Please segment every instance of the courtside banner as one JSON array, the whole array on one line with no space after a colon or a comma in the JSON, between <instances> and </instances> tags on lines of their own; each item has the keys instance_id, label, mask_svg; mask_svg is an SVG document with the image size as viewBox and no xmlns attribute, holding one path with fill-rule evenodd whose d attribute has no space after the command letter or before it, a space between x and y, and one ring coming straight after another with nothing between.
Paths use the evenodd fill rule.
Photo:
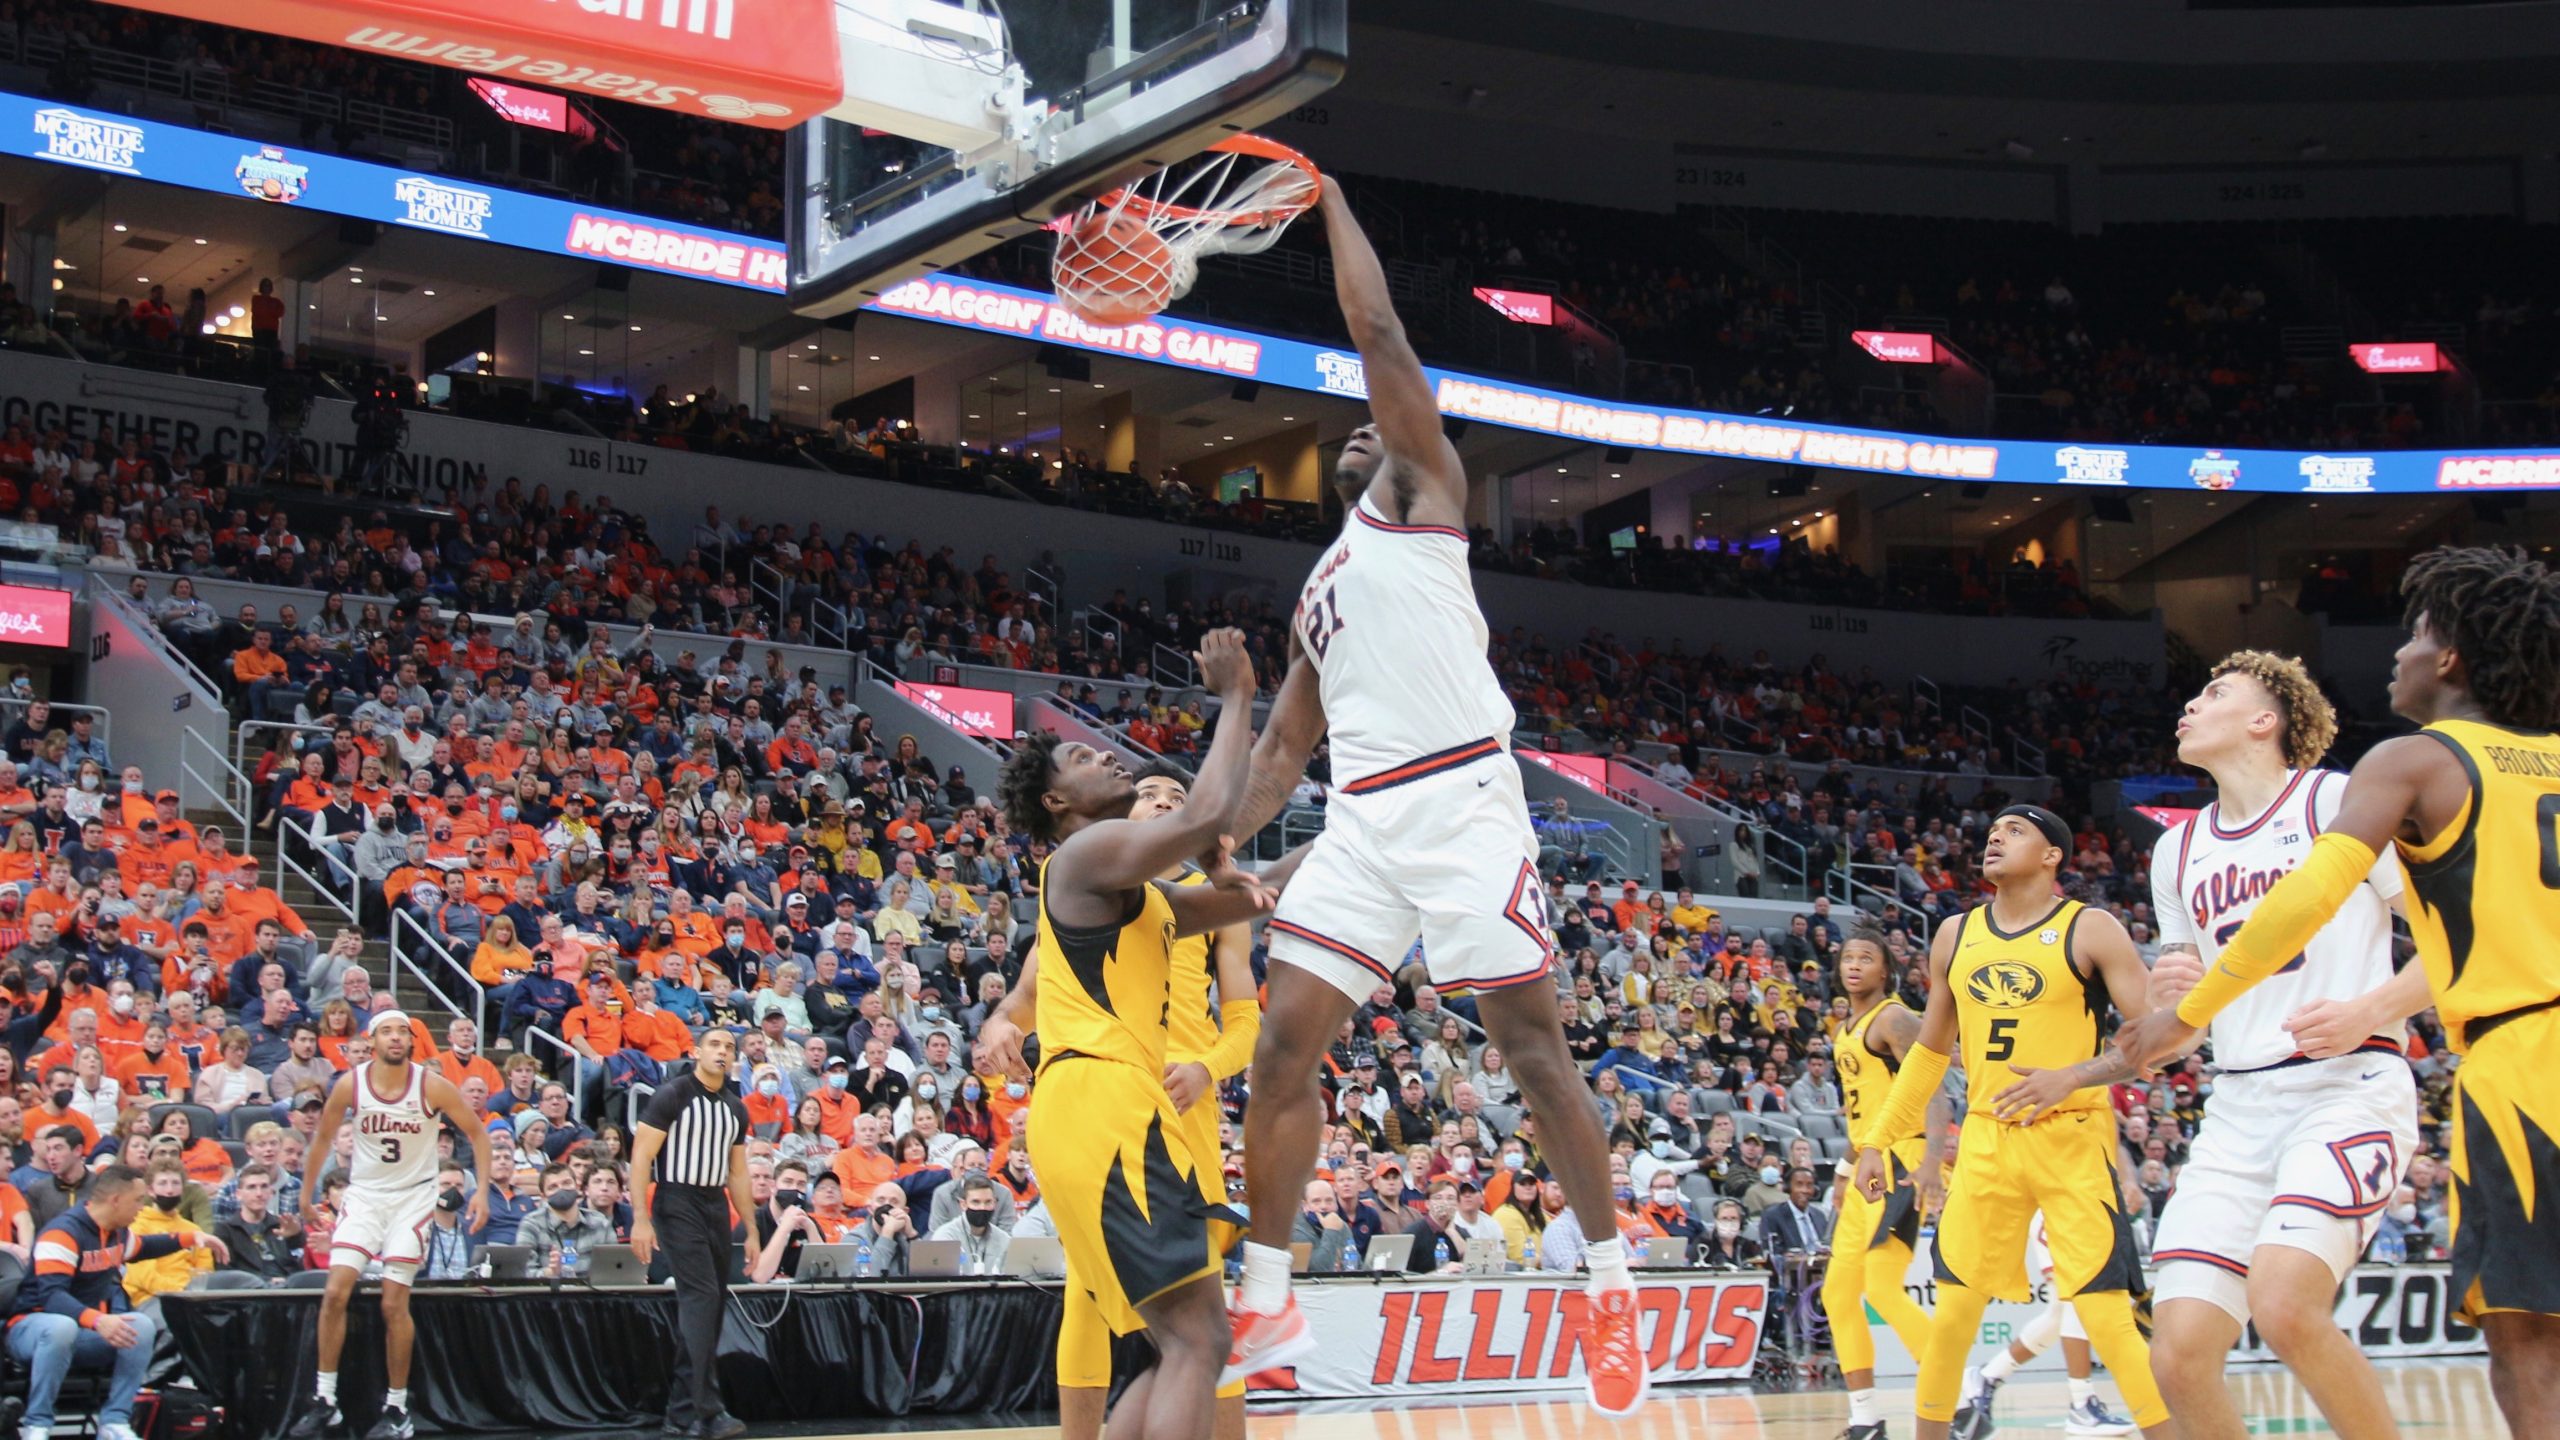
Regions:
<instances>
[{"instance_id":1,"label":"courtside banner","mask_svg":"<svg viewBox=\"0 0 2560 1440\"><path fill-rule=\"evenodd\" d=\"M2321 494L2479 492L2560 488L2560 450L2318 452L1951 438L1806 423L1790 419L1657 408L1547 390L1516 382L1427 367L1443 414L1590 443L1698 455L1721 455L1865 473L2045 486L2229 490ZM1055 305L1047 294L939 273L897 286L864 308L954 326L1365 401L1365 372L1358 353L1217 326L1169 314L1126 327L1097 328Z\"/></svg>"},{"instance_id":2,"label":"courtside banner","mask_svg":"<svg viewBox=\"0 0 2560 1440\"><path fill-rule=\"evenodd\" d=\"M1580 1278L1524 1274L1449 1281L1338 1281L1299 1285L1295 1294L1321 1349L1299 1367L1251 1377L1248 1392L1257 1399L1331 1399L1430 1395L1445 1398L1469 1392L1582 1391L1581 1337L1586 1295ZM1639 1271L1640 1330L1655 1383L1747 1379L1760 1345L1769 1289L1763 1276L1679 1273L1661 1278Z\"/></svg>"},{"instance_id":3,"label":"courtside banner","mask_svg":"<svg viewBox=\"0 0 2560 1440\"><path fill-rule=\"evenodd\" d=\"M66 649L72 642L72 595L69 591L13 585L0 585L0 643Z\"/></svg>"},{"instance_id":4,"label":"courtside banner","mask_svg":"<svg viewBox=\"0 0 2560 1440\"><path fill-rule=\"evenodd\" d=\"M2396 1265L2361 1264L2350 1274L2335 1300L2333 1322L2372 1358L2425 1358L2485 1354L2482 1332L2456 1319L2447 1268L2440 1264ZM1971 1352L1977 1360L2016 1338L2044 1312L2054 1293L2048 1280L2036 1287L2030 1302L1992 1301L1987 1307ZM1891 1330L1870 1312L1878 1378L1915 1378L1918 1365ZM1906 1290L1925 1308L1934 1306L1934 1285L1925 1242L1906 1276ZM2251 1324L2231 1353L2234 1362L2273 1362L2278 1358ZM2064 1368L2063 1350L2057 1345L2049 1346L2022 1370L2059 1372Z\"/></svg>"},{"instance_id":5,"label":"courtside banner","mask_svg":"<svg viewBox=\"0 0 2560 1440\"><path fill-rule=\"evenodd\" d=\"M779 243L466 181L75 106L0 91L0 153L427 231L549 253L577 256L780 294L787 287L788 257Z\"/></svg>"},{"instance_id":6,"label":"courtside banner","mask_svg":"<svg viewBox=\"0 0 2560 1440\"><path fill-rule=\"evenodd\" d=\"M767 128L787 128L835 106L843 95L833 0L231 0L210 9L204 0L131 0L135 7L202 22L217 12L221 23L394 58L459 69L477 75Z\"/></svg>"}]
</instances>

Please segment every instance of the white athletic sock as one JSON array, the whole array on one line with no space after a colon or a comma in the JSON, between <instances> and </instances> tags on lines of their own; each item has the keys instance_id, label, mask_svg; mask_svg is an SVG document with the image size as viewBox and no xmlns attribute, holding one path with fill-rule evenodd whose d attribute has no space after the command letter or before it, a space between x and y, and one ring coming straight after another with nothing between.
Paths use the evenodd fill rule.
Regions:
<instances>
[{"instance_id":1,"label":"white athletic sock","mask_svg":"<svg viewBox=\"0 0 2560 1440\"><path fill-rule=\"evenodd\" d=\"M1848 1395L1850 1409L1849 1424L1853 1426L1873 1424L1881 1420L1874 1389L1868 1388L1849 1390Z\"/></svg>"},{"instance_id":2,"label":"white athletic sock","mask_svg":"<svg viewBox=\"0 0 2560 1440\"><path fill-rule=\"evenodd\" d=\"M2004 1345L1981 1369L1982 1378L1987 1382L1995 1384L2004 1383L2013 1375L2019 1364L2013 1357L2012 1352Z\"/></svg>"},{"instance_id":3,"label":"white athletic sock","mask_svg":"<svg viewBox=\"0 0 2560 1440\"><path fill-rule=\"evenodd\" d=\"M322 1371L317 1373L316 1388L317 1398L327 1404L333 1405L337 1402L338 1377L336 1372Z\"/></svg>"},{"instance_id":4,"label":"white athletic sock","mask_svg":"<svg viewBox=\"0 0 2560 1440\"><path fill-rule=\"evenodd\" d=\"M2068 1381L2071 1403L2076 1406L2091 1400L2095 1395L2094 1383L2090 1378L2072 1377Z\"/></svg>"},{"instance_id":5,"label":"white athletic sock","mask_svg":"<svg viewBox=\"0 0 2560 1440\"><path fill-rule=\"evenodd\" d=\"M408 1402L408 1391L406 1387L386 1389L385 1406L406 1410Z\"/></svg>"},{"instance_id":6,"label":"white athletic sock","mask_svg":"<svg viewBox=\"0 0 2560 1440\"><path fill-rule=\"evenodd\" d=\"M1607 1239L1586 1244L1585 1257L1590 1277L1588 1288L1593 1291L1633 1288L1623 1240L1613 1234Z\"/></svg>"},{"instance_id":7,"label":"white athletic sock","mask_svg":"<svg viewBox=\"0 0 2560 1440\"><path fill-rule=\"evenodd\" d=\"M1239 1296L1245 1308L1261 1314L1278 1314L1287 1304L1290 1281L1290 1255L1287 1250L1246 1241L1243 1246L1243 1282Z\"/></svg>"}]
</instances>

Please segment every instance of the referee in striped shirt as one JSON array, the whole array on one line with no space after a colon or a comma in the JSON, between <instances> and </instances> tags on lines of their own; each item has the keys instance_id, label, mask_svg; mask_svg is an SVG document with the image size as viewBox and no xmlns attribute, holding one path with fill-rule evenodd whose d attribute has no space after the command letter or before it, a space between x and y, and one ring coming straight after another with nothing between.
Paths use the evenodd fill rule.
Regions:
<instances>
[{"instance_id":1,"label":"referee in striped shirt","mask_svg":"<svg viewBox=\"0 0 2560 1440\"><path fill-rule=\"evenodd\" d=\"M740 1095L729 1083L736 1056L736 1037L726 1030L711 1029L696 1042L694 1067L656 1089L638 1125L631 1171L638 1188L630 1239L637 1258L646 1265L663 1239L677 1292L678 1347L663 1435L721 1440L743 1434L746 1424L724 1410L717 1388L716 1359L732 1264L730 1208L743 1220L749 1254L757 1250L756 1207L751 1196L745 1146L748 1118Z\"/></svg>"}]
</instances>

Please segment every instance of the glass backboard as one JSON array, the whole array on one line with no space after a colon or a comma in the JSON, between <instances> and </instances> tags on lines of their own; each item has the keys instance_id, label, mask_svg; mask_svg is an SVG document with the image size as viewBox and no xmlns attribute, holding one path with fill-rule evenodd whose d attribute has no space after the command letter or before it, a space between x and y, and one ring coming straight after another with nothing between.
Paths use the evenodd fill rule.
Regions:
<instances>
[{"instance_id":1,"label":"glass backboard","mask_svg":"<svg viewBox=\"0 0 2560 1440\"><path fill-rule=\"evenodd\" d=\"M952 265L1025 233L1119 184L1194 155L1212 142L1280 117L1330 88L1343 74L1348 44L1345 0L1017 0L1003 11L1012 61L1021 67L1038 122L1029 142L994 160L974 164L952 151L834 120L816 120L795 131L789 147L791 302L805 316L848 312L907 278ZM848 55L850 83L858 91L864 67Z\"/></svg>"}]
</instances>

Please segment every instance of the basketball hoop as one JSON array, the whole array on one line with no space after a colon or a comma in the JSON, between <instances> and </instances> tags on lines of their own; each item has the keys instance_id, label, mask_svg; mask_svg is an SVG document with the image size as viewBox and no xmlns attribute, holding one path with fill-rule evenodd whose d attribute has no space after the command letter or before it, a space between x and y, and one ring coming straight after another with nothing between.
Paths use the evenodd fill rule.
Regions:
<instances>
[{"instance_id":1,"label":"basketball hoop","mask_svg":"<svg viewBox=\"0 0 2560 1440\"><path fill-rule=\"evenodd\" d=\"M1052 276L1058 302L1086 322L1110 329L1152 317L1192 287L1202 255L1259 253L1275 242L1288 224L1318 203L1323 183L1313 164L1292 148L1254 134L1238 134L1218 142L1191 163L1167 168L1114 191L1051 224L1058 236Z\"/></svg>"}]
</instances>

